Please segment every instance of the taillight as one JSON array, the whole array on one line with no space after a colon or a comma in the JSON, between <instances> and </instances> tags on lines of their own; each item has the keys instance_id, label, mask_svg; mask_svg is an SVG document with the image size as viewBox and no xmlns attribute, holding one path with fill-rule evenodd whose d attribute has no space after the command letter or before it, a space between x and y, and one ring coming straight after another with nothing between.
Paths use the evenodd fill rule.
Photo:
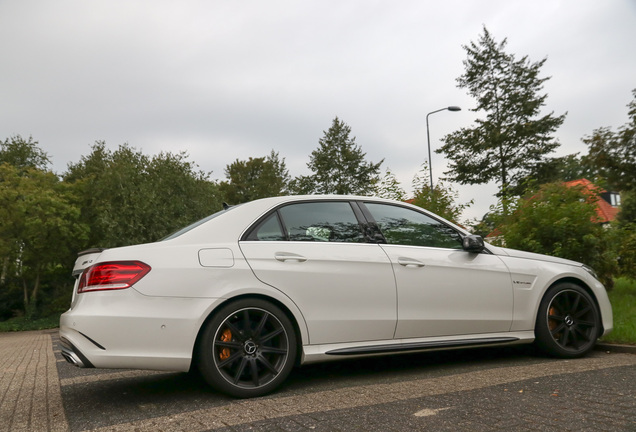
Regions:
<instances>
[{"instance_id":1,"label":"taillight","mask_svg":"<svg viewBox=\"0 0 636 432\"><path fill-rule=\"evenodd\" d=\"M80 278L77 292L81 293L90 291L111 290L127 289L137 282L151 270L151 267L144 263L139 261L119 261L117 262L109 262L99 263L85 269Z\"/></svg>"}]
</instances>

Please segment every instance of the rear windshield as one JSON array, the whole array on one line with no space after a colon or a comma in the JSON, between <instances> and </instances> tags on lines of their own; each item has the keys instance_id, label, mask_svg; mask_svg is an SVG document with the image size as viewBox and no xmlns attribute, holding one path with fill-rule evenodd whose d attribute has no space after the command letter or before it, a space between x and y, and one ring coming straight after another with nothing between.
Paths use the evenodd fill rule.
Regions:
<instances>
[{"instance_id":1,"label":"rear windshield","mask_svg":"<svg viewBox=\"0 0 636 432\"><path fill-rule=\"evenodd\" d=\"M160 241L165 241L173 239L178 237L205 223L239 206L239 205L232 206L208 216L181 229L159 240Z\"/></svg>"}]
</instances>

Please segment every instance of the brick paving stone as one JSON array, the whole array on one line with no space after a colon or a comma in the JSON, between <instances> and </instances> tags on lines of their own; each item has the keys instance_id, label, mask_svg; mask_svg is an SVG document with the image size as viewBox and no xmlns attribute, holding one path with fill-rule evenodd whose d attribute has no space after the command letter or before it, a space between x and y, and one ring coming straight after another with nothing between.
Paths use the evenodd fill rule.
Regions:
<instances>
[{"instance_id":1,"label":"brick paving stone","mask_svg":"<svg viewBox=\"0 0 636 432\"><path fill-rule=\"evenodd\" d=\"M60 385L50 331L35 331L31 332L0 333L0 418L0 431L69 431L62 403Z\"/></svg>"}]
</instances>

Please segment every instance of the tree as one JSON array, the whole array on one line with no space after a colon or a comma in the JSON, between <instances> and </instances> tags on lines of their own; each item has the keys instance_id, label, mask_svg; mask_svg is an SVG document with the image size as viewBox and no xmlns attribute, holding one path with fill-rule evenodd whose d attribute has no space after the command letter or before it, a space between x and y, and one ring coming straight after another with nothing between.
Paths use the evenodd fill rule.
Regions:
<instances>
[{"instance_id":1,"label":"tree","mask_svg":"<svg viewBox=\"0 0 636 432\"><path fill-rule=\"evenodd\" d=\"M4 258L2 275L0 285L5 285L7 273L15 276L22 287L23 303L27 318L34 317L42 288L49 282L57 267L66 268L69 273L76 251L75 246L86 238L89 228L80 218L80 211L73 188L61 182L54 173L34 168L17 167L4 162L0 167L0 254Z\"/></svg>"},{"instance_id":2,"label":"tree","mask_svg":"<svg viewBox=\"0 0 636 432\"><path fill-rule=\"evenodd\" d=\"M565 258L581 262L595 269L608 290L613 284L612 277L617 270L615 257L610 246L610 232L596 222L596 202L599 198L595 194L591 194L581 187L569 187L560 182L543 185L534 193L517 200L516 209L507 216L499 229L503 235L507 247Z\"/></svg>"},{"instance_id":3,"label":"tree","mask_svg":"<svg viewBox=\"0 0 636 432\"><path fill-rule=\"evenodd\" d=\"M246 202L265 197L285 195L288 191L288 185L290 181L289 173L286 167L284 158L280 159L278 153L272 150L268 157L250 158L246 161L237 160L226 167L225 174L228 181L221 182L219 186L220 192L226 202L234 204Z\"/></svg>"},{"instance_id":4,"label":"tree","mask_svg":"<svg viewBox=\"0 0 636 432\"><path fill-rule=\"evenodd\" d=\"M457 204L458 193L449 186L446 186L443 181L439 181L434 186L432 190L428 182L428 169L426 164L424 164L419 175L415 175L412 182L414 193L414 197L411 203L428 210L452 222L458 223L463 211L471 205L475 201L471 200L465 204Z\"/></svg>"},{"instance_id":5,"label":"tree","mask_svg":"<svg viewBox=\"0 0 636 432\"><path fill-rule=\"evenodd\" d=\"M443 138L444 145L436 151L450 160L450 170L445 172L450 180L465 184L481 184L496 180L500 186L499 196L504 203L504 210L511 195L510 187L520 181L531 168L560 145L550 136L564 121L565 115L555 116L551 113L540 117L540 112L548 96L540 93L547 78L539 77L540 70L547 59L532 63L526 56L518 60L511 54L505 53L507 39L497 44L485 26L477 44L473 42L463 47L467 54L467 59L463 61L465 72L457 79L459 88L467 88L469 94L477 100L477 106L473 111L486 113L486 119L477 119L474 128L463 128Z\"/></svg>"},{"instance_id":6,"label":"tree","mask_svg":"<svg viewBox=\"0 0 636 432\"><path fill-rule=\"evenodd\" d=\"M3 142L0 142L0 164L7 163L19 169L22 173L30 168L34 168L43 170L47 168L50 163L48 155L38 146L38 142L33 140L31 136L26 140L19 135L7 139Z\"/></svg>"},{"instance_id":7,"label":"tree","mask_svg":"<svg viewBox=\"0 0 636 432\"><path fill-rule=\"evenodd\" d=\"M596 169L587 162L587 156L579 157L579 153L575 153L561 157L548 158L530 167L527 175L515 186L510 188L513 195L518 196L524 195L527 190L532 190L543 184L561 181L565 182L585 178L592 181L597 181L598 174Z\"/></svg>"},{"instance_id":8,"label":"tree","mask_svg":"<svg viewBox=\"0 0 636 432\"><path fill-rule=\"evenodd\" d=\"M607 188L620 191L629 190L636 190L636 144L636 88L633 92L634 99L628 105L628 111L629 121L615 132L608 127L604 127L594 130L591 136L584 137L583 142L588 145L589 150L586 159L587 163L596 169L601 177L605 179Z\"/></svg>"},{"instance_id":9,"label":"tree","mask_svg":"<svg viewBox=\"0 0 636 432\"><path fill-rule=\"evenodd\" d=\"M208 180L209 175L196 170L196 165L188 160L185 153L163 153L150 157L125 144L114 151L108 150L104 142L96 142L90 155L82 157L78 163L70 164L64 179L80 190L82 198L82 219L91 222L90 236L84 247L114 247L155 241L184 226L221 208L217 185Z\"/></svg>"},{"instance_id":10,"label":"tree","mask_svg":"<svg viewBox=\"0 0 636 432\"><path fill-rule=\"evenodd\" d=\"M406 193L401 186L394 173L388 168L387 168L384 175L380 181L376 186L374 193L377 197L402 201L406 201Z\"/></svg>"},{"instance_id":11,"label":"tree","mask_svg":"<svg viewBox=\"0 0 636 432\"><path fill-rule=\"evenodd\" d=\"M292 189L297 193L322 194L346 194L369 195L373 193L379 180L379 170L383 160L378 163L365 162L366 155L355 142L355 137L350 137L351 128L336 117L328 131L324 132L324 136L319 141L319 147L310 154L310 162L306 165L314 173L309 176L302 176L295 179L292 183Z\"/></svg>"}]
</instances>

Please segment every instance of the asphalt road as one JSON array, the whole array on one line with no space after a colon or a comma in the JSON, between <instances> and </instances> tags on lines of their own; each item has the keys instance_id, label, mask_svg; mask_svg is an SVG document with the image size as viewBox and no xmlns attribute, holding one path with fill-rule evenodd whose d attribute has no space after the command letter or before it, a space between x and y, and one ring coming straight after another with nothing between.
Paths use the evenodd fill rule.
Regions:
<instances>
[{"instance_id":1,"label":"asphalt road","mask_svg":"<svg viewBox=\"0 0 636 432\"><path fill-rule=\"evenodd\" d=\"M295 370L286 384L273 395L249 400L235 400L216 393L194 375L146 371L78 369L64 362L59 355L56 335L52 335L53 350L56 354L62 402L70 431L209 431L419 431L636 431L636 355L595 351L586 358L574 360L556 360L536 355L529 348L484 349L407 355L311 365Z\"/></svg>"}]
</instances>

